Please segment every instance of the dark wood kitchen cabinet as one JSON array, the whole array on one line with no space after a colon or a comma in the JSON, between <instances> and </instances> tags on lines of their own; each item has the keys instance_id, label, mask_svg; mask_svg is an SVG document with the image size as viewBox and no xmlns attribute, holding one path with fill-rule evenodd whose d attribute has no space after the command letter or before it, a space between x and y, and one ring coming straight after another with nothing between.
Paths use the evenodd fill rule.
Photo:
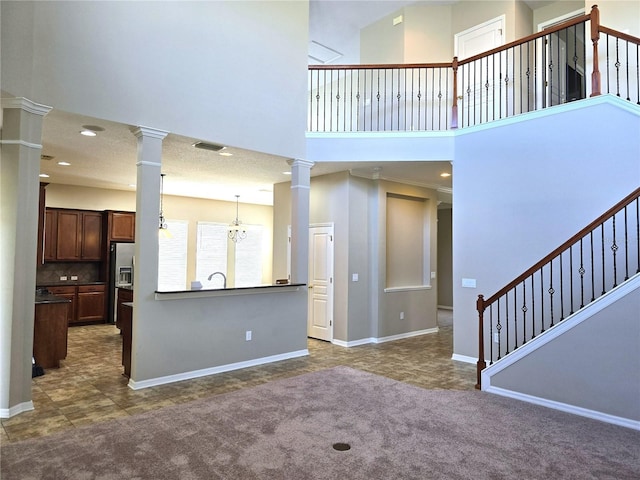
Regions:
<instances>
[{"instance_id":1,"label":"dark wood kitchen cabinet","mask_svg":"<svg viewBox=\"0 0 640 480\"><path fill-rule=\"evenodd\" d=\"M74 322L76 317L76 304L77 306L76 298L77 286L51 286L47 288L51 294L68 299L71 303L68 304L67 313L67 324L70 324Z\"/></svg>"},{"instance_id":2,"label":"dark wood kitchen cabinet","mask_svg":"<svg viewBox=\"0 0 640 480\"><path fill-rule=\"evenodd\" d=\"M46 302L44 303L36 303L35 308L33 350L33 355L38 365L44 368L59 368L61 360L67 357L67 332L68 326L66 318L69 303L55 302Z\"/></svg>"},{"instance_id":3,"label":"dark wood kitchen cabinet","mask_svg":"<svg viewBox=\"0 0 640 480\"><path fill-rule=\"evenodd\" d=\"M98 321L104 321L105 316L106 298L106 292L105 285L85 285L77 287L77 322L80 323Z\"/></svg>"},{"instance_id":4,"label":"dark wood kitchen cabinet","mask_svg":"<svg viewBox=\"0 0 640 480\"><path fill-rule=\"evenodd\" d=\"M102 212L47 208L45 214L44 257L45 261L102 261L103 255Z\"/></svg>"},{"instance_id":5,"label":"dark wood kitchen cabinet","mask_svg":"<svg viewBox=\"0 0 640 480\"><path fill-rule=\"evenodd\" d=\"M46 287L50 293L70 300L67 316L69 325L88 323L104 322L106 307L106 286L103 284L85 285L51 286Z\"/></svg>"},{"instance_id":6,"label":"dark wood kitchen cabinet","mask_svg":"<svg viewBox=\"0 0 640 480\"><path fill-rule=\"evenodd\" d=\"M107 211L107 230L109 242L134 242L135 238L135 212L115 211Z\"/></svg>"}]
</instances>

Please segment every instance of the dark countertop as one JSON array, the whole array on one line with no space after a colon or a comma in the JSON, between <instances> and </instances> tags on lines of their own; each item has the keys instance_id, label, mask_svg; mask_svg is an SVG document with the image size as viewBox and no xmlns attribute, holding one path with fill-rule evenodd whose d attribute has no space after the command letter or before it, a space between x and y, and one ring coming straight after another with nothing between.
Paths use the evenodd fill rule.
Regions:
<instances>
[{"instance_id":1,"label":"dark countertop","mask_svg":"<svg viewBox=\"0 0 640 480\"><path fill-rule=\"evenodd\" d=\"M36 284L36 288L56 287L61 286L73 286L94 285L103 285L107 283L103 281L88 282L78 281L61 281L59 282L51 282Z\"/></svg>"},{"instance_id":2,"label":"dark countertop","mask_svg":"<svg viewBox=\"0 0 640 480\"><path fill-rule=\"evenodd\" d=\"M46 304L67 303L71 303L71 300L51 294L36 294L35 299L35 304L38 305Z\"/></svg>"},{"instance_id":3,"label":"dark countertop","mask_svg":"<svg viewBox=\"0 0 640 480\"><path fill-rule=\"evenodd\" d=\"M287 284L267 284L254 286L244 287L216 288L218 289L198 289L186 290L164 291L155 291L156 294L167 294L184 293L207 292L223 292L244 291L276 288L289 287L299 287L307 285L303 283L289 283Z\"/></svg>"}]
</instances>

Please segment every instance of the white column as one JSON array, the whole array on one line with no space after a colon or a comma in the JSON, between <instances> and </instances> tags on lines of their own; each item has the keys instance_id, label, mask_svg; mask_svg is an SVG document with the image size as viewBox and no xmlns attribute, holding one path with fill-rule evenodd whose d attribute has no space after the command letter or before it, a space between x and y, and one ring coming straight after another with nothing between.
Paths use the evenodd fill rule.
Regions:
<instances>
[{"instance_id":1,"label":"white column","mask_svg":"<svg viewBox=\"0 0 640 480\"><path fill-rule=\"evenodd\" d=\"M34 312L36 273L36 262L38 219L40 158L42 149L41 138L43 117L50 111L50 107L37 104L25 98L4 98L2 102L2 128L0 138L0 216L2 226L0 236L0 417L6 418L34 408L31 399L31 362L33 350Z\"/></svg>"},{"instance_id":2,"label":"white column","mask_svg":"<svg viewBox=\"0 0 640 480\"><path fill-rule=\"evenodd\" d=\"M139 127L133 132L137 139L137 159L135 249L134 288L134 303L132 329L131 380L136 380L136 350L144 343L145 333L145 320L149 320L153 315L152 305L157 287L158 271L158 258L159 246L158 241L160 198L160 190L162 151L162 142L168 132L146 127Z\"/></svg>"},{"instance_id":3,"label":"white column","mask_svg":"<svg viewBox=\"0 0 640 480\"><path fill-rule=\"evenodd\" d=\"M288 162L291 166L292 178L291 188L292 192L291 198L292 206L291 231L291 283L308 283L309 222L310 192L310 171L315 162L298 159Z\"/></svg>"}]
</instances>

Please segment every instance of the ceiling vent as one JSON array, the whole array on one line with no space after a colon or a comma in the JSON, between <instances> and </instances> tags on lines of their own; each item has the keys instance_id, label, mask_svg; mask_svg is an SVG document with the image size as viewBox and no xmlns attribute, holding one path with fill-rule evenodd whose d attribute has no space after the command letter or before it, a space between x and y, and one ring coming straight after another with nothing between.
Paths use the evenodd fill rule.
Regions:
<instances>
[{"instance_id":1,"label":"ceiling vent","mask_svg":"<svg viewBox=\"0 0 640 480\"><path fill-rule=\"evenodd\" d=\"M226 147L220 145L202 142L197 142L193 144L193 147L201 149L206 150L217 152L222 150Z\"/></svg>"}]
</instances>

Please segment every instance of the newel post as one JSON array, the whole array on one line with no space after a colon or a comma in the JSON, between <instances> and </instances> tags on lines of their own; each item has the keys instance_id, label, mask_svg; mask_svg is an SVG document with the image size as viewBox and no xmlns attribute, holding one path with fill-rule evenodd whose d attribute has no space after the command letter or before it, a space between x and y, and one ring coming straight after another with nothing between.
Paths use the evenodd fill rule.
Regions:
<instances>
[{"instance_id":1,"label":"newel post","mask_svg":"<svg viewBox=\"0 0 640 480\"><path fill-rule=\"evenodd\" d=\"M598 47L598 43L600 35L599 26L600 28L599 13L597 5L593 5L590 15L591 29L591 38L593 45L593 58L592 87L591 97L601 95L601 78L599 68Z\"/></svg>"},{"instance_id":2,"label":"newel post","mask_svg":"<svg viewBox=\"0 0 640 480\"><path fill-rule=\"evenodd\" d=\"M456 55L453 59L452 67L453 69L453 95L452 112L451 129L458 129L458 105L457 82L458 58Z\"/></svg>"},{"instance_id":3,"label":"newel post","mask_svg":"<svg viewBox=\"0 0 640 480\"><path fill-rule=\"evenodd\" d=\"M484 352L484 322L483 315L485 308L484 299L483 295L479 295L477 301L477 309L479 317L479 348L478 352L477 373L477 382L475 386L476 389L481 389L481 373L486 367L485 357Z\"/></svg>"}]
</instances>

